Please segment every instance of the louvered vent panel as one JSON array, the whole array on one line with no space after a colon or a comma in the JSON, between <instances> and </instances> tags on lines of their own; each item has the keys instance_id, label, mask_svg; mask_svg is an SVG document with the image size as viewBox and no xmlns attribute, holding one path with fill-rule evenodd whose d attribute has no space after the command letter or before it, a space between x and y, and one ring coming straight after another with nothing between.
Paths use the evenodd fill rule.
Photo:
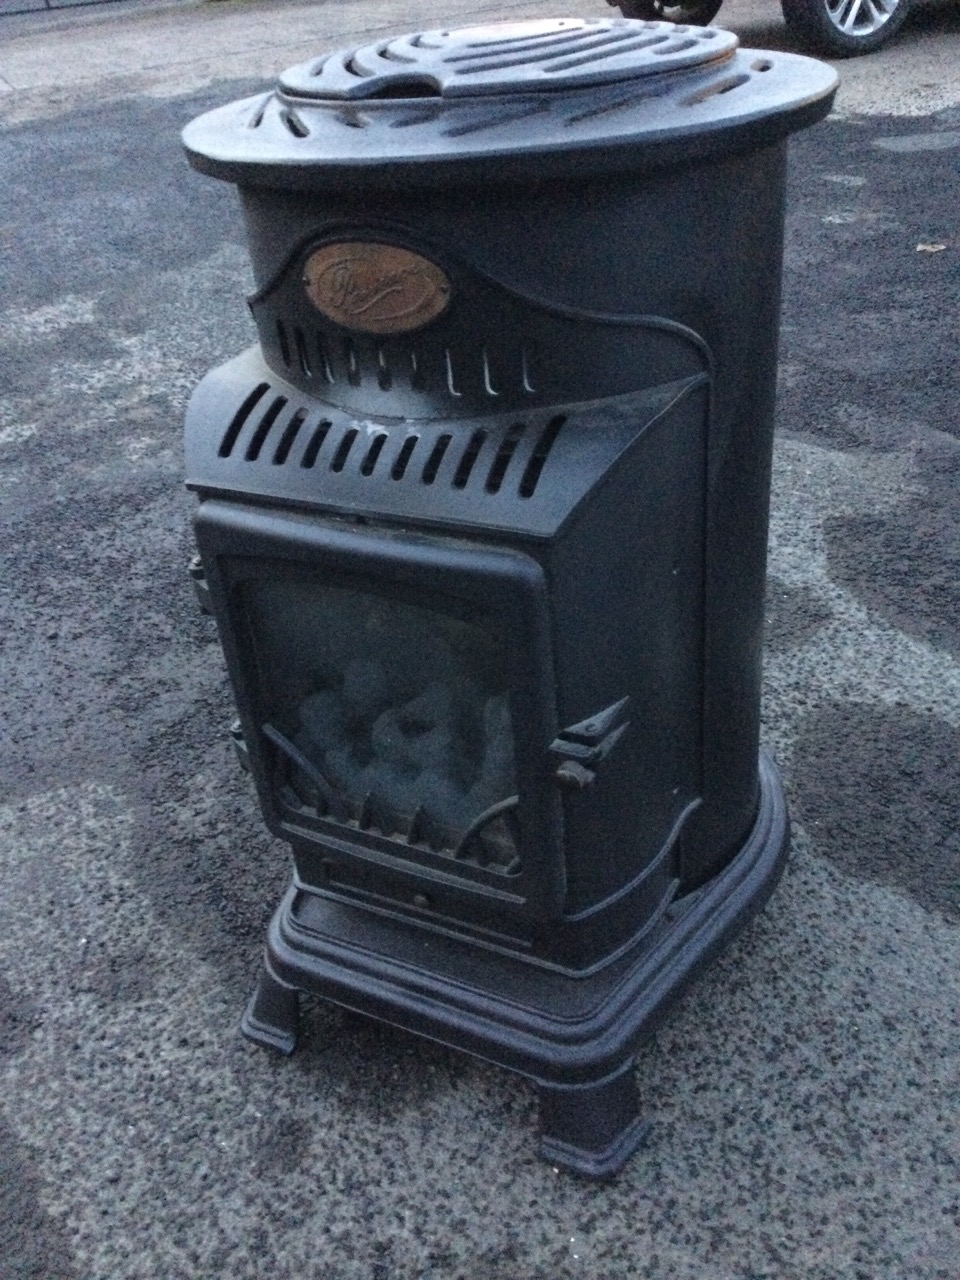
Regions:
<instances>
[{"instance_id":1,"label":"louvered vent panel","mask_svg":"<svg viewBox=\"0 0 960 1280\"><path fill-rule=\"evenodd\" d=\"M475 428L466 423L452 430L449 424L418 423L416 429L405 423L371 425L338 413L334 419L293 403L263 382L251 390L225 429L216 453L233 465L269 466L274 469L287 466L388 485L443 485L454 490L495 497L501 493L522 498L533 497L556 440L567 420L564 415L499 422Z\"/></svg>"}]
</instances>

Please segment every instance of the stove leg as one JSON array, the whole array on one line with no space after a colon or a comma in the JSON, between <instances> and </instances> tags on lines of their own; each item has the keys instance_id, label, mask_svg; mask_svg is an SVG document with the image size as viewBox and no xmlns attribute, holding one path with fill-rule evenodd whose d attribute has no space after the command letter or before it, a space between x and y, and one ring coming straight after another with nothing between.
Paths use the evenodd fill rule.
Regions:
<instances>
[{"instance_id":1,"label":"stove leg","mask_svg":"<svg viewBox=\"0 0 960 1280\"><path fill-rule=\"evenodd\" d=\"M256 989L247 1006L241 1022L241 1031L251 1040L289 1055L295 1050L299 1028L299 990L281 983L265 967L261 972Z\"/></svg>"},{"instance_id":2,"label":"stove leg","mask_svg":"<svg viewBox=\"0 0 960 1280\"><path fill-rule=\"evenodd\" d=\"M612 1176L619 1171L649 1132L652 1123L641 1118L632 1059L615 1074L597 1082L570 1086L538 1082L541 1130L540 1155L544 1160L585 1175L600 1178Z\"/></svg>"}]
</instances>

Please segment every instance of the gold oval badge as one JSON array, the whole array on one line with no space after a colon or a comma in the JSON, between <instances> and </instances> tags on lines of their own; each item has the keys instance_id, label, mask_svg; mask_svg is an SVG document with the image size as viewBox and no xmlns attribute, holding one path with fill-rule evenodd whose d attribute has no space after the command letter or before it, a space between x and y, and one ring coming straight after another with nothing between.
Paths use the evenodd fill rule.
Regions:
<instances>
[{"instance_id":1,"label":"gold oval badge","mask_svg":"<svg viewBox=\"0 0 960 1280\"><path fill-rule=\"evenodd\" d=\"M442 313L451 297L451 281L437 265L418 254L395 245L358 241L328 244L312 253L305 266L304 285L311 302L330 319L347 329L374 334L389 334L407 332L421 327Z\"/></svg>"}]
</instances>

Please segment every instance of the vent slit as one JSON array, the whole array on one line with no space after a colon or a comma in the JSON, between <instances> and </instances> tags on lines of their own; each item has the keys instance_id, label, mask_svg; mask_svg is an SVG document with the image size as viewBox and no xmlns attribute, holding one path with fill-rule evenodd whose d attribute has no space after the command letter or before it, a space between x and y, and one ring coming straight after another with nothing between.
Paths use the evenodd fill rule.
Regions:
<instances>
[{"instance_id":1,"label":"vent slit","mask_svg":"<svg viewBox=\"0 0 960 1280\"><path fill-rule=\"evenodd\" d=\"M391 478L398 481L402 479L406 471L409 462L419 440L419 435L410 435L404 441L390 472Z\"/></svg>"},{"instance_id":2,"label":"vent slit","mask_svg":"<svg viewBox=\"0 0 960 1280\"><path fill-rule=\"evenodd\" d=\"M566 46L543 52L537 59L545 73L554 69L550 63L557 59L557 70L584 62L615 57L633 48L639 42L640 47L670 39L670 36L636 36L630 31L623 33L605 33L596 36L587 34ZM528 52L497 51L495 58L488 54L465 55L461 58L447 58L448 62L462 61L464 65L457 67L455 73L461 75L476 72L500 70L527 64L531 61Z\"/></svg>"},{"instance_id":3,"label":"vent slit","mask_svg":"<svg viewBox=\"0 0 960 1280\"><path fill-rule=\"evenodd\" d=\"M525 499L533 496L541 476L544 466L562 427L568 419L563 415L557 415L550 420L542 432L524 471L519 487L519 495Z\"/></svg>"},{"instance_id":4,"label":"vent slit","mask_svg":"<svg viewBox=\"0 0 960 1280\"><path fill-rule=\"evenodd\" d=\"M484 107L479 118L474 114L468 122L458 125L452 125L443 130L446 136L456 138L517 122L549 110L549 104L538 101L511 111L497 111L495 115L488 107Z\"/></svg>"},{"instance_id":5,"label":"vent slit","mask_svg":"<svg viewBox=\"0 0 960 1280\"><path fill-rule=\"evenodd\" d=\"M447 387L450 395L458 398L462 396L462 392L457 389L450 348L444 348Z\"/></svg>"},{"instance_id":6,"label":"vent slit","mask_svg":"<svg viewBox=\"0 0 960 1280\"><path fill-rule=\"evenodd\" d=\"M279 395L273 401L262 417L249 443L245 453L245 460L250 461L256 461L269 432L281 412L287 403L287 398Z\"/></svg>"},{"instance_id":7,"label":"vent slit","mask_svg":"<svg viewBox=\"0 0 960 1280\"><path fill-rule=\"evenodd\" d=\"M352 428L345 433L338 446L331 463L330 470L336 473L342 472L354 443L359 433L358 429Z\"/></svg>"},{"instance_id":8,"label":"vent slit","mask_svg":"<svg viewBox=\"0 0 960 1280\"><path fill-rule=\"evenodd\" d=\"M521 349L521 380L523 389L527 392L533 394L535 393L535 388L532 384L530 373L528 354L526 349Z\"/></svg>"},{"instance_id":9,"label":"vent slit","mask_svg":"<svg viewBox=\"0 0 960 1280\"><path fill-rule=\"evenodd\" d=\"M611 51L607 48L601 48L593 52L567 58L544 67L544 71L551 74L576 68L609 57ZM623 41L613 52L617 55L628 51L632 52L660 44L666 41L669 37L658 35L636 38L631 41ZM696 42L691 41L685 44L671 46L669 50L672 53L675 49L688 47ZM653 52L659 55L666 51L654 47Z\"/></svg>"},{"instance_id":10,"label":"vent slit","mask_svg":"<svg viewBox=\"0 0 960 1280\"><path fill-rule=\"evenodd\" d=\"M472 433L458 465L453 480L453 488L462 489L466 487L481 449L487 437L487 432L483 430L477 430Z\"/></svg>"},{"instance_id":11,"label":"vent slit","mask_svg":"<svg viewBox=\"0 0 960 1280\"><path fill-rule=\"evenodd\" d=\"M747 74L739 74L717 81L682 101L680 105L687 106L697 105L712 97L721 95L729 92L748 82L751 77Z\"/></svg>"},{"instance_id":12,"label":"vent slit","mask_svg":"<svg viewBox=\"0 0 960 1280\"><path fill-rule=\"evenodd\" d=\"M571 125L579 123L626 108L631 107L643 101L658 96L652 92L641 92L618 97L593 107L568 116L565 123Z\"/></svg>"},{"instance_id":13,"label":"vent slit","mask_svg":"<svg viewBox=\"0 0 960 1280\"><path fill-rule=\"evenodd\" d=\"M280 119L290 134L299 139L309 137L310 131L302 119L294 110L287 108L280 113Z\"/></svg>"},{"instance_id":14,"label":"vent slit","mask_svg":"<svg viewBox=\"0 0 960 1280\"><path fill-rule=\"evenodd\" d=\"M371 443L360 467L360 472L364 477L369 476L373 473L378 459L389 437L387 433L383 432L377 435Z\"/></svg>"},{"instance_id":15,"label":"vent slit","mask_svg":"<svg viewBox=\"0 0 960 1280\"><path fill-rule=\"evenodd\" d=\"M260 383L249 393L232 419L223 437L218 450L218 456L224 458L230 456L235 445L240 432L257 403L269 389L269 383Z\"/></svg>"},{"instance_id":16,"label":"vent slit","mask_svg":"<svg viewBox=\"0 0 960 1280\"><path fill-rule=\"evenodd\" d=\"M400 63L415 64L416 59L409 56L404 56L399 53L388 43L378 49L378 55L386 60L393 61Z\"/></svg>"},{"instance_id":17,"label":"vent slit","mask_svg":"<svg viewBox=\"0 0 960 1280\"><path fill-rule=\"evenodd\" d=\"M294 341L298 360L301 370L306 377L313 377L313 370L310 361L308 349L303 331L298 326L294 330Z\"/></svg>"},{"instance_id":18,"label":"vent slit","mask_svg":"<svg viewBox=\"0 0 960 1280\"><path fill-rule=\"evenodd\" d=\"M510 427L499 448L490 469L485 486L487 492L493 494L499 492L505 475L511 460L526 429L524 423L515 423Z\"/></svg>"},{"instance_id":19,"label":"vent slit","mask_svg":"<svg viewBox=\"0 0 960 1280\"><path fill-rule=\"evenodd\" d=\"M442 109L434 106L414 109L390 121L389 127L396 129L404 128L430 122L438 117Z\"/></svg>"},{"instance_id":20,"label":"vent slit","mask_svg":"<svg viewBox=\"0 0 960 1280\"><path fill-rule=\"evenodd\" d=\"M443 433L437 440L425 464L422 475L422 481L426 484L432 484L435 480L443 459L452 440L452 435Z\"/></svg>"},{"instance_id":21,"label":"vent slit","mask_svg":"<svg viewBox=\"0 0 960 1280\"><path fill-rule=\"evenodd\" d=\"M350 107L344 106L337 114L334 118L341 124L348 127L361 129L367 127L370 119L355 107Z\"/></svg>"},{"instance_id":22,"label":"vent slit","mask_svg":"<svg viewBox=\"0 0 960 1280\"><path fill-rule=\"evenodd\" d=\"M488 352L485 346L482 350L483 373L484 387L487 394L492 397L497 397L500 393L493 387L491 370Z\"/></svg>"},{"instance_id":23,"label":"vent slit","mask_svg":"<svg viewBox=\"0 0 960 1280\"><path fill-rule=\"evenodd\" d=\"M323 420L315 428L301 461L301 468L310 469L315 465L319 452L333 424L328 420Z\"/></svg>"},{"instance_id":24,"label":"vent slit","mask_svg":"<svg viewBox=\"0 0 960 1280\"><path fill-rule=\"evenodd\" d=\"M301 408L296 411L285 428L273 456L273 464L278 465L285 463L295 440L307 416L306 410Z\"/></svg>"},{"instance_id":25,"label":"vent slit","mask_svg":"<svg viewBox=\"0 0 960 1280\"><path fill-rule=\"evenodd\" d=\"M289 367L291 363L291 357L289 341L286 328L282 320L277 319L276 324L277 335L281 356L285 365Z\"/></svg>"},{"instance_id":26,"label":"vent slit","mask_svg":"<svg viewBox=\"0 0 960 1280\"><path fill-rule=\"evenodd\" d=\"M252 129L258 128L262 124L266 110L272 99L272 93L265 96L260 102L256 108L253 115L248 122L248 127Z\"/></svg>"},{"instance_id":27,"label":"vent slit","mask_svg":"<svg viewBox=\"0 0 960 1280\"><path fill-rule=\"evenodd\" d=\"M316 334L316 349L319 363L319 367L325 380L331 384L335 381L333 371L328 356L325 342L321 334Z\"/></svg>"},{"instance_id":28,"label":"vent slit","mask_svg":"<svg viewBox=\"0 0 960 1280\"><path fill-rule=\"evenodd\" d=\"M418 391L425 389L425 376L420 366L418 357L416 351L410 351L411 380L411 389Z\"/></svg>"},{"instance_id":29,"label":"vent slit","mask_svg":"<svg viewBox=\"0 0 960 1280\"><path fill-rule=\"evenodd\" d=\"M461 57L476 57L491 56L500 51L529 51L535 53L541 48L583 40L587 34L583 27L563 32L549 32L533 33L526 35L470 42L466 47L472 50L480 50L480 53L461 55ZM490 50L485 56L482 50Z\"/></svg>"},{"instance_id":30,"label":"vent slit","mask_svg":"<svg viewBox=\"0 0 960 1280\"><path fill-rule=\"evenodd\" d=\"M347 364L348 380L352 386L359 386L361 382L361 371L358 357L355 345L349 338L344 343L344 358Z\"/></svg>"},{"instance_id":31,"label":"vent slit","mask_svg":"<svg viewBox=\"0 0 960 1280\"><path fill-rule=\"evenodd\" d=\"M387 361L385 352L382 347L377 347L377 366L378 368L377 377L378 384L381 390L389 390L392 385L392 375Z\"/></svg>"},{"instance_id":32,"label":"vent slit","mask_svg":"<svg viewBox=\"0 0 960 1280\"><path fill-rule=\"evenodd\" d=\"M543 62L550 58L561 57L576 50L606 45L631 38L632 33L616 34L607 31L598 33L581 28L573 31L558 33L544 33L541 37L531 36L502 41L478 42L467 45L469 52L448 56L445 61L452 64L471 63L481 70L499 67L502 59L511 58L509 65L534 61Z\"/></svg>"},{"instance_id":33,"label":"vent slit","mask_svg":"<svg viewBox=\"0 0 960 1280\"><path fill-rule=\"evenodd\" d=\"M673 43L665 47L657 49L653 51L656 56L661 56L670 55L694 47L697 43L696 39L689 38L684 40Z\"/></svg>"}]
</instances>

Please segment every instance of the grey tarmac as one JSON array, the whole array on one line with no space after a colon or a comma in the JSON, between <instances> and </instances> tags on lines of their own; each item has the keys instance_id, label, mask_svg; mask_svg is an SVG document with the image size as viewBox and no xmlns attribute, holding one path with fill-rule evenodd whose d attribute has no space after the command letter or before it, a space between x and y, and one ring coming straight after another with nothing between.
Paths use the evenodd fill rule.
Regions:
<instances>
[{"instance_id":1,"label":"grey tarmac","mask_svg":"<svg viewBox=\"0 0 960 1280\"><path fill-rule=\"evenodd\" d=\"M221 0L156 0L0 20L0 1280L615 1280L957 1280L960 1251L960 406L956 352L960 130L960 5L927 5L883 53L844 65L835 115L792 142L771 537L764 731L785 772L796 830L789 869L768 908L694 989L640 1056L638 1080L655 1125L647 1144L612 1185L590 1185L536 1160L534 1091L514 1076L351 1015L309 1003L301 1050L286 1061L241 1040L236 1026L257 969L264 927L290 873L286 849L269 838L225 732L233 714L215 633L197 612L187 576L192 500L182 489L181 423L186 399L202 373L253 340L243 300L252 285L233 191L190 172L179 149L178 129L201 110L255 90L275 72L318 51L405 29L556 12L545 0ZM719 17L749 46L791 48L775 4L728 0ZM566 14L605 15L604 0L570 0Z\"/></svg>"}]
</instances>

